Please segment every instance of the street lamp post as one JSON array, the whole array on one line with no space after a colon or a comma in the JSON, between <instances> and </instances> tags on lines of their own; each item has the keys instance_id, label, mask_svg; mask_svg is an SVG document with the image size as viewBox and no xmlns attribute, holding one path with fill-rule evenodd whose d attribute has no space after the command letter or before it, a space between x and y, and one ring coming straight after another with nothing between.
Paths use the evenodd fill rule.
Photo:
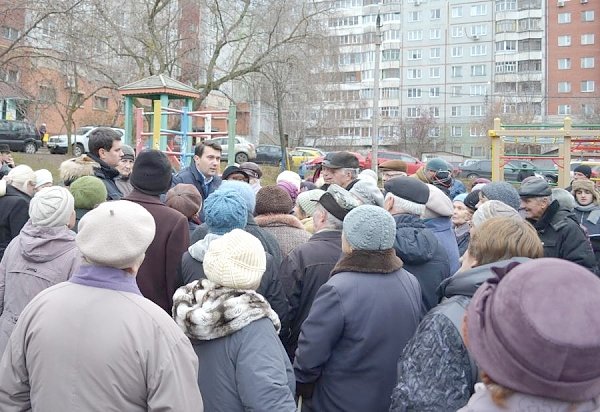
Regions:
<instances>
[{"instance_id":1,"label":"street lamp post","mask_svg":"<svg viewBox=\"0 0 600 412\"><path fill-rule=\"evenodd\" d=\"M373 88L373 98L372 121L372 129L371 133L372 137L372 163L371 168L376 174L378 170L378 144L379 110L379 86L380 68L381 46L381 20L379 12L376 19L375 46Z\"/></svg>"}]
</instances>

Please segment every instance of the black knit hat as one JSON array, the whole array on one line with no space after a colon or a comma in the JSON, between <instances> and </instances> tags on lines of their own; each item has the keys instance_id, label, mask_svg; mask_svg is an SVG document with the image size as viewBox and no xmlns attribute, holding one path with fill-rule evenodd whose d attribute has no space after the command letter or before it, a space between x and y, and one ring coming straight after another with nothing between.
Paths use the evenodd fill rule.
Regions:
<instances>
[{"instance_id":1,"label":"black knit hat","mask_svg":"<svg viewBox=\"0 0 600 412\"><path fill-rule=\"evenodd\" d=\"M384 185L384 190L402 199L418 204L425 205L429 199L430 193L426 184L415 178L406 176L398 176L386 181Z\"/></svg>"},{"instance_id":2,"label":"black knit hat","mask_svg":"<svg viewBox=\"0 0 600 412\"><path fill-rule=\"evenodd\" d=\"M171 172L171 166L167 157L163 152L156 150L144 150L138 155L133 167L129 180L134 188L143 193L156 196L167 192L170 187L172 175Z\"/></svg>"},{"instance_id":3,"label":"black knit hat","mask_svg":"<svg viewBox=\"0 0 600 412\"><path fill-rule=\"evenodd\" d=\"M574 170L574 172L578 172L584 175L589 179L590 179L592 174L592 170L590 166L581 164L583 165L578 165Z\"/></svg>"},{"instance_id":4,"label":"black knit hat","mask_svg":"<svg viewBox=\"0 0 600 412\"><path fill-rule=\"evenodd\" d=\"M222 180L228 180L229 177L234 174L240 174L244 176L246 182L248 183L249 181L249 176L247 172L243 170L240 167L233 165L226 167L221 176Z\"/></svg>"},{"instance_id":5,"label":"black knit hat","mask_svg":"<svg viewBox=\"0 0 600 412\"><path fill-rule=\"evenodd\" d=\"M464 203L466 207L473 211L474 211L478 208L476 207L479 202L479 193L482 191L478 189L469 193L464 200Z\"/></svg>"}]
</instances>

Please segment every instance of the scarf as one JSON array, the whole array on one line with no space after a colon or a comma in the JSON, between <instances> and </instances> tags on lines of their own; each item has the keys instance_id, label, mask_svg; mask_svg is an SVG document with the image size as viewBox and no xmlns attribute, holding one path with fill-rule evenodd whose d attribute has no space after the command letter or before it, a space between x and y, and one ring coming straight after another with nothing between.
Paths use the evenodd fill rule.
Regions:
<instances>
[{"instance_id":1,"label":"scarf","mask_svg":"<svg viewBox=\"0 0 600 412\"><path fill-rule=\"evenodd\" d=\"M243 328L252 322L265 317L271 320L278 334L281 328L280 319L263 296L253 290L239 290L227 288L214 283L206 278L181 287L176 291L173 297L173 317L179 326L190 339L206 341L228 336Z\"/></svg>"},{"instance_id":2,"label":"scarf","mask_svg":"<svg viewBox=\"0 0 600 412\"><path fill-rule=\"evenodd\" d=\"M69 280L70 282L81 285L132 293L142 296L137 284L136 277L120 269L108 267L89 265L82 265L79 269Z\"/></svg>"},{"instance_id":3,"label":"scarf","mask_svg":"<svg viewBox=\"0 0 600 412\"><path fill-rule=\"evenodd\" d=\"M454 226L454 230L456 238L459 238L465 234L470 231L471 226L470 226L469 222L467 222L459 226Z\"/></svg>"}]
</instances>

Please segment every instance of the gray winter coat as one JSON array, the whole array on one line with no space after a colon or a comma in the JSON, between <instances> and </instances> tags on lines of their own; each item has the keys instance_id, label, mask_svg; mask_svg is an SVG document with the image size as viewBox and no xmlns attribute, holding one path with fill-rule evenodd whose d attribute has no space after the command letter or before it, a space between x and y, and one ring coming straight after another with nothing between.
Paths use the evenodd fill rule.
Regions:
<instances>
[{"instance_id":1,"label":"gray winter coat","mask_svg":"<svg viewBox=\"0 0 600 412\"><path fill-rule=\"evenodd\" d=\"M55 284L68 280L81 263L81 258L75 243L75 234L65 226L54 228L33 227L29 220L19 234L7 247L4 257L0 263L0 358L4 350L9 338L24 307L41 291Z\"/></svg>"},{"instance_id":2,"label":"gray winter coat","mask_svg":"<svg viewBox=\"0 0 600 412\"><path fill-rule=\"evenodd\" d=\"M406 346L398 363L398 383L393 392L391 412L418 411L423 412L454 411L466 404L473 391L474 384L478 379L478 371L463 342L460 329L463 317L470 300L480 285L495 274L490 271L495 267L504 268L511 264L527 261L527 258L515 258L474 268L464 272L458 272L440 285L440 292L444 297L442 303L430 311L422 320L415 334Z\"/></svg>"},{"instance_id":3,"label":"gray winter coat","mask_svg":"<svg viewBox=\"0 0 600 412\"><path fill-rule=\"evenodd\" d=\"M402 269L402 264L392 250L378 252L355 251L350 255L344 255L334 269L331 278L319 290L308 315L302 326L294 366L299 394L310 397L313 387L312 404L315 411L378 412L388 411L390 404L390 396L396 380L396 362L406 344L415 331L422 316L421 292L418 282L413 275Z\"/></svg>"}]
</instances>

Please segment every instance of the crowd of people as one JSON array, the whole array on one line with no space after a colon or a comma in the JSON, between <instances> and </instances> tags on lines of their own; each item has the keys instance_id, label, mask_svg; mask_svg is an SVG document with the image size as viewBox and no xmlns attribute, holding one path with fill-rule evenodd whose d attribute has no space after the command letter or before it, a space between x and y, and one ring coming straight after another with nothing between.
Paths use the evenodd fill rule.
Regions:
<instances>
[{"instance_id":1,"label":"crowd of people","mask_svg":"<svg viewBox=\"0 0 600 412\"><path fill-rule=\"evenodd\" d=\"M346 151L326 155L318 186L287 170L279 174L274 185L261 183L262 169L251 161L220 170L221 146L198 143L190 165L174 174L166 154L156 150L133 151L112 129L98 128L90 134L88 154L62 162L58 183L48 171L15 164L3 146L0 191L0 411L8 411L432 411L600 411L600 316L600 281L597 276L600 253L600 195L584 166L567 190L553 188L543 179L530 175L517 188L506 182L474 181L469 189L452 177L451 168L443 159L433 159L410 177L403 161L393 160L381 164L381 175L360 170L356 156Z\"/></svg>"}]
</instances>

